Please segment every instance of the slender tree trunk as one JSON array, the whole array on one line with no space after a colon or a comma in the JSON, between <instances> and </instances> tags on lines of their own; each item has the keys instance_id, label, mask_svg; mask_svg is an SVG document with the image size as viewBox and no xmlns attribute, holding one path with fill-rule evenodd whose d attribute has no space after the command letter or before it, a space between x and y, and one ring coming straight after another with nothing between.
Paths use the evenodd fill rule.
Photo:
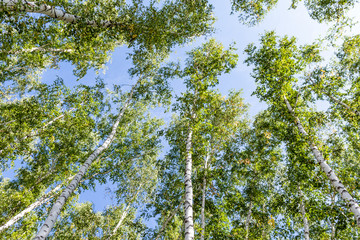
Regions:
<instances>
[{"instance_id":1,"label":"slender tree trunk","mask_svg":"<svg viewBox=\"0 0 360 240\"><path fill-rule=\"evenodd\" d=\"M36 201L33 203L28 207L15 216L11 218L8 222L1 226L0 227L0 232L1 232L14 224L27 214L36 208L47 202L55 196L57 191L63 186L65 182L63 182L58 185L52 190L41 197ZM105 174L109 172L110 171L107 171L103 173L96 173L91 176L87 178L82 180L81 182L92 178L100 174ZM75 176L75 175L69 177L66 181L71 181Z\"/></svg>"},{"instance_id":2,"label":"slender tree trunk","mask_svg":"<svg viewBox=\"0 0 360 240\"><path fill-rule=\"evenodd\" d=\"M312 152L319 164L322 170L327 176L330 181L332 186L333 186L350 208L350 210L354 213L356 221L358 226L360 226L360 208L358 204L348 192L345 187L342 183L338 178L335 173L327 163L319 150L309 138L307 133L303 127L300 121L296 115L290 104L284 95L284 99L289 112L294 118L297 126L301 134L306 137L306 139L310 147Z\"/></svg>"},{"instance_id":3,"label":"slender tree trunk","mask_svg":"<svg viewBox=\"0 0 360 240\"><path fill-rule=\"evenodd\" d=\"M128 211L130 208L130 204L128 204L124 210L118 223L111 234L109 238L110 240L111 236L113 236L115 234L122 224L122 222L123 222L125 218L128 213Z\"/></svg>"},{"instance_id":4,"label":"slender tree trunk","mask_svg":"<svg viewBox=\"0 0 360 240\"><path fill-rule=\"evenodd\" d=\"M356 110L354 110L348 105L334 97L330 95L325 94L328 96L328 97L337 103L341 105L351 112L359 116L360 116L360 111Z\"/></svg>"},{"instance_id":5,"label":"slender tree trunk","mask_svg":"<svg viewBox=\"0 0 360 240\"><path fill-rule=\"evenodd\" d=\"M178 240L180 240L182 238L182 234L185 230L185 224L184 221L181 227L181 231L177 239Z\"/></svg>"},{"instance_id":6,"label":"slender tree trunk","mask_svg":"<svg viewBox=\"0 0 360 240\"><path fill-rule=\"evenodd\" d=\"M309 227L308 220L306 216L305 205L303 200L304 198L301 190L299 186L298 188L300 200L300 209L302 214L304 227L304 238L305 240L309 240L310 239L309 234Z\"/></svg>"},{"instance_id":7,"label":"slender tree trunk","mask_svg":"<svg viewBox=\"0 0 360 240\"><path fill-rule=\"evenodd\" d=\"M204 161L204 173L203 182L202 197L201 214L201 238L199 239L204 240L205 238L205 207L206 189L207 180L206 177L207 165L210 158L210 152L208 152Z\"/></svg>"},{"instance_id":8,"label":"slender tree trunk","mask_svg":"<svg viewBox=\"0 0 360 240\"><path fill-rule=\"evenodd\" d=\"M109 147L115 136L119 123L122 118L125 111L130 103L135 86L134 86L131 91L128 98L120 112L112 128L111 132L105 142L92 153L80 168L79 172L75 176L68 186L61 194L56 201L49 213L47 218L40 229L38 233L33 240L39 240L44 239L48 236L56 221L59 215L61 210L65 204L66 201L77 188L82 178L85 174L88 169L95 159L104 151Z\"/></svg>"},{"instance_id":9,"label":"slender tree trunk","mask_svg":"<svg viewBox=\"0 0 360 240\"><path fill-rule=\"evenodd\" d=\"M188 134L186 142L186 156L185 177L185 205L184 203L185 217L184 221L185 227L185 240L193 240L194 238L194 233L193 212L193 195L192 178L191 180L192 174L192 138L193 130L189 126L188 133Z\"/></svg>"},{"instance_id":10,"label":"slender tree trunk","mask_svg":"<svg viewBox=\"0 0 360 240\"><path fill-rule=\"evenodd\" d=\"M90 26L95 27L99 27L106 28L116 25L118 24L110 21L102 21L99 23L93 21L82 19L78 16L67 13L63 10L55 8L51 6L37 2L32 2L24 0L0 0L0 10L13 11L24 11L30 13L37 13L46 15L57 20L60 20L69 23L75 23L82 22Z\"/></svg>"},{"instance_id":11,"label":"slender tree trunk","mask_svg":"<svg viewBox=\"0 0 360 240\"><path fill-rule=\"evenodd\" d=\"M353 113L359 116L360 116L360 111L356 110L355 110L348 105L342 101L331 95L320 89L321 92L332 100L340 105L341 105L348 110ZM314 81L310 78L309 79L312 83L312 85L316 85L316 82Z\"/></svg>"},{"instance_id":12,"label":"slender tree trunk","mask_svg":"<svg viewBox=\"0 0 360 240\"><path fill-rule=\"evenodd\" d=\"M331 222L331 240L335 240L336 231L335 224L332 220Z\"/></svg>"},{"instance_id":13,"label":"slender tree trunk","mask_svg":"<svg viewBox=\"0 0 360 240\"><path fill-rule=\"evenodd\" d=\"M33 48L17 50L9 50L11 51L0 50L0 53L13 54L27 53L38 52L62 52L60 53L72 52L75 50L71 49L61 49L53 48L37 47L33 47Z\"/></svg>"},{"instance_id":14,"label":"slender tree trunk","mask_svg":"<svg viewBox=\"0 0 360 240\"><path fill-rule=\"evenodd\" d=\"M133 197L127 205L123 212L121 217L118 223L114 229L112 233L109 238L110 239L117 231L120 227L125 218L128 213L128 209L129 210L131 205L133 202L137 197L140 192L143 185L144 184L140 184L137 191L136 192Z\"/></svg>"},{"instance_id":15,"label":"slender tree trunk","mask_svg":"<svg viewBox=\"0 0 360 240\"><path fill-rule=\"evenodd\" d=\"M25 209L13 217L0 227L0 233L14 224L27 214L36 208L47 202L54 197L56 193L63 185L63 183L60 184L56 186L56 187L33 203ZM74 178L74 175L67 179L70 180Z\"/></svg>"},{"instance_id":16,"label":"slender tree trunk","mask_svg":"<svg viewBox=\"0 0 360 240\"><path fill-rule=\"evenodd\" d=\"M330 222L331 230L331 240L335 240L336 231L334 218L331 218ZM333 210L335 202L335 194L331 194L331 210Z\"/></svg>"},{"instance_id":17,"label":"slender tree trunk","mask_svg":"<svg viewBox=\"0 0 360 240\"><path fill-rule=\"evenodd\" d=\"M245 224L245 228L246 232L245 240L248 240L249 238L249 229L251 217L252 209L252 201L250 201L249 206L248 212Z\"/></svg>"},{"instance_id":18,"label":"slender tree trunk","mask_svg":"<svg viewBox=\"0 0 360 240\"><path fill-rule=\"evenodd\" d=\"M262 231L262 239L266 239L266 226L267 225L263 224ZM262 212L265 216L265 202L262 207Z\"/></svg>"},{"instance_id":19,"label":"slender tree trunk","mask_svg":"<svg viewBox=\"0 0 360 240\"><path fill-rule=\"evenodd\" d=\"M183 203L184 205L185 196L186 195L184 195L179 204L170 214L162 226L157 235L155 239L156 240L158 240L161 236L163 231L164 231L168 224L172 219L175 215L178 210Z\"/></svg>"}]
</instances>

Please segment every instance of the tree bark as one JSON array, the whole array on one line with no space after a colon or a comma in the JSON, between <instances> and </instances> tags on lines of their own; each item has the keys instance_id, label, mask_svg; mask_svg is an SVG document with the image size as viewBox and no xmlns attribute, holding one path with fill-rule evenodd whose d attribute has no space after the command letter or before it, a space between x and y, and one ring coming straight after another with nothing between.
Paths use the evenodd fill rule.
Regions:
<instances>
[{"instance_id":1,"label":"tree bark","mask_svg":"<svg viewBox=\"0 0 360 240\"><path fill-rule=\"evenodd\" d=\"M0 227L0 233L14 224L27 214L36 208L47 202L52 198L54 197L56 193L63 185L63 183L60 184L56 186L56 187L33 203L25 209L18 214L13 217ZM74 175L67 179L70 180L74 178Z\"/></svg>"},{"instance_id":2,"label":"tree bark","mask_svg":"<svg viewBox=\"0 0 360 240\"><path fill-rule=\"evenodd\" d=\"M309 240L310 239L309 234L309 227L308 220L306 216L305 205L303 200L304 198L301 190L299 186L298 188L300 200L300 209L302 214L304 227L304 238L305 240Z\"/></svg>"},{"instance_id":3,"label":"tree bark","mask_svg":"<svg viewBox=\"0 0 360 240\"><path fill-rule=\"evenodd\" d=\"M185 202L184 206L185 214L184 225L185 223L185 240L193 240L194 238L194 233L193 212L193 195L192 178L191 180L192 172L192 138L193 130L189 126L188 133L188 134L186 142L186 156L185 177Z\"/></svg>"},{"instance_id":4,"label":"tree bark","mask_svg":"<svg viewBox=\"0 0 360 240\"><path fill-rule=\"evenodd\" d=\"M359 116L360 116L360 111L352 109L351 107L342 101L327 93L323 90L320 89L321 92L332 100L340 105L341 105L351 112ZM313 85L317 84L312 80L310 78L310 81L312 82L312 86Z\"/></svg>"},{"instance_id":5,"label":"tree bark","mask_svg":"<svg viewBox=\"0 0 360 240\"><path fill-rule=\"evenodd\" d=\"M118 223L114 229L112 233L109 238L110 239L117 231L119 229L127 214L132 202L136 199L141 190L143 184L140 184L137 191L136 192L133 197L127 205L123 212L121 217Z\"/></svg>"},{"instance_id":6,"label":"tree bark","mask_svg":"<svg viewBox=\"0 0 360 240\"><path fill-rule=\"evenodd\" d=\"M204 173L203 182L202 197L201 214L201 238L199 239L204 240L205 238L205 207L206 189L207 180L206 177L207 165L210 158L210 152L208 152L205 159L204 164Z\"/></svg>"},{"instance_id":7,"label":"tree bark","mask_svg":"<svg viewBox=\"0 0 360 240\"><path fill-rule=\"evenodd\" d=\"M61 210L65 204L66 201L75 190L78 186L81 180L90 166L97 157L104 151L109 147L115 137L116 131L121 119L122 119L124 113L130 103L133 93L135 86L134 86L131 91L128 98L120 112L112 128L111 132L105 142L92 153L80 168L79 172L75 176L68 186L60 195L50 211L47 218L40 229L38 233L33 240L39 240L44 239L48 236L56 221L59 215Z\"/></svg>"},{"instance_id":8,"label":"tree bark","mask_svg":"<svg viewBox=\"0 0 360 240\"><path fill-rule=\"evenodd\" d=\"M252 201L250 201L248 212L245 224L245 228L246 232L245 240L248 240L249 238L249 227L251 218L252 208Z\"/></svg>"},{"instance_id":9,"label":"tree bark","mask_svg":"<svg viewBox=\"0 0 360 240\"><path fill-rule=\"evenodd\" d=\"M65 182L63 182L58 185L52 190L41 197L35 202L15 216L13 217L6 223L2 226L0 226L0 232L1 232L14 224L27 214L36 208L47 202L54 197L56 192L63 186ZM100 174L105 174L110 171L108 171L104 173L98 173L94 174L88 178L81 181L82 182L86 180L90 179ZM65 181L70 181L76 176L74 175L72 176L71 176Z\"/></svg>"},{"instance_id":10,"label":"tree bark","mask_svg":"<svg viewBox=\"0 0 360 240\"><path fill-rule=\"evenodd\" d=\"M156 238L154 239L157 240L161 237L162 232L165 230L165 229L167 225L172 219L173 218L180 207L184 202L185 198L185 194L181 200L180 204L174 209L164 223L159 231L159 232Z\"/></svg>"},{"instance_id":11,"label":"tree bark","mask_svg":"<svg viewBox=\"0 0 360 240\"><path fill-rule=\"evenodd\" d=\"M64 10L58 9L48 5L35 2L31 2L24 0L0 0L0 10L13 11L24 11L30 13L37 13L46 15L57 20L63 21L67 23L75 23L82 22L89 26L96 27L100 27L105 28L113 26L117 24L111 21L102 21L99 23L93 21L82 19L78 16L67 13Z\"/></svg>"},{"instance_id":12,"label":"tree bark","mask_svg":"<svg viewBox=\"0 0 360 240\"><path fill-rule=\"evenodd\" d=\"M13 54L28 53L37 52L35 51L42 52L58 52L62 53L73 52L75 51L72 49L64 49L50 48L38 47L34 47L29 49L13 50L8 51L2 50L0 50L0 53Z\"/></svg>"},{"instance_id":13,"label":"tree bark","mask_svg":"<svg viewBox=\"0 0 360 240\"><path fill-rule=\"evenodd\" d=\"M124 210L118 223L114 229L112 233L109 238L110 240L111 236L113 236L115 234L120 227L126 216L130 207L130 204L128 204Z\"/></svg>"},{"instance_id":14,"label":"tree bark","mask_svg":"<svg viewBox=\"0 0 360 240\"><path fill-rule=\"evenodd\" d=\"M290 104L284 95L284 99L289 112L294 117L296 125L297 125L298 129L302 135L306 137L306 140L310 147L312 152L319 164L322 170L326 175L330 181L331 184L340 195L342 198L348 205L352 213L354 213L357 224L360 228L360 208L358 204L348 192L345 187L342 183L338 178L335 173L327 163L319 150L309 138L307 133L303 127L299 119L296 115Z\"/></svg>"},{"instance_id":15,"label":"tree bark","mask_svg":"<svg viewBox=\"0 0 360 240\"><path fill-rule=\"evenodd\" d=\"M262 238L263 240L267 239L266 236L266 226L267 225L263 224L262 231ZM262 212L265 216L265 201L262 207Z\"/></svg>"}]
</instances>

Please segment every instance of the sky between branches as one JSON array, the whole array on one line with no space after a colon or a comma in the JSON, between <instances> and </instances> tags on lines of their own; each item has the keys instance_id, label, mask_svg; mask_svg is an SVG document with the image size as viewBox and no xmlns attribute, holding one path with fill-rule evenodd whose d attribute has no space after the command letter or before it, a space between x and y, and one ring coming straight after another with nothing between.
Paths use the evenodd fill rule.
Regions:
<instances>
[{"instance_id":1,"label":"sky between branches","mask_svg":"<svg viewBox=\"0 0 360 240\"><path fill-rule=\"evenodd\" d=\"M257 43L260 35L267 31L275 30L278 36L286 35L295 36L300 44L311 43L321 36L325 35L328 28L328 24L320 24L310 18L304 6L301 3L296 10L288 10L290 6L290 1L279 1L277 7L266 16L263 22L254 27L248 27L241 24L238 20L236 14L230 15L231 10L230 1L217 0L213 0L214 11L217 19L215 23L216 32L211 36L222 43L227 46L235 41L239 60L237 67L228 74L220 77L219 89L222 94L226 94L230 89L243 90L243 96L246 103L250 104L250 116L253 116L260 111L266 108L265 104L260 102L255 96L250 95L255 89L255 83L250 74L251 68L246 66L243 62L246 56L243 54L243 50L249 43L253 42ZM133 84L127 71L131 66L131 61L125 60L129 49L125 46L117 49L113 54L111 60L107 65L107 69L105 73L99 73L109 87L113 84ZM72 73L72 66L68 63L62 63L59 70L47 70L43 76L43 82L49 83L55 80L57 76L63 78L66 85L71 86L83 83L92 84L95 80L96 74L91 71L82 79L78 83ZM110 184L96 186L96 191L90 190L83 192L80 197L80 202L88 201L93 202L96 211L102 211L107 205L116 204L112 200L106 189L116 189ZM203 36L190 44L185 46L175 48L169 60L176 61L182 61L186 58L185 53L193 48L200 46L206 40ZM177 94L186 89L181 80L173 80L172 85ZM164 114L160 108L153 111L159 117L163 117L167 123L171 117L171 112ZM360 11L360 7L358 3L349 15L354 15ZM12 178L14 174L13 170L4 173L4 177Z\"/></svg>"}]
</instances>

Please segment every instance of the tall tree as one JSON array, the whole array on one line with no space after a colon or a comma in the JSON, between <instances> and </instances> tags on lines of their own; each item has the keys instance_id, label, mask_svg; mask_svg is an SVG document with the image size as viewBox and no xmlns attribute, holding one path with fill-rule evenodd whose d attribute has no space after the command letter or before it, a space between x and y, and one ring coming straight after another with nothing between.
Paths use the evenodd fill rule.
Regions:
<instances>
[{"instance_id":1,"label":"tall tree","mask_svg":"<svg viewBox=\"0 0 360 240\"><path fill-rule=\"evenodd\" d=\"M218 76L225 72L229 72L235 65L237 60L237 55L233 53L232 47L228 50L224 50L223 46L217 43L213 40L210 41L195 49L188 53L189 57L186 62L186 67L178 73L184 80L187 87L187 91L177 98L177 102L175 105L174 110L179 112L179 118L175 120L167 136L173 149L172 152L177 156L173 161L181 159L185 159L185 165L177 163L168 163L177 165L177 170L185 172L185 202L184 207L185 217L184 221L185 227L185 239L194 239L193 190L192 183L194 178L192 169L193 167L193 158L195 151L197 142L201 137L200 126L205 119L204 111L209 113L211 102L217 103L212 100L220 97L213 92L212 88L218 84ZM181 181L178 177L179 171L176 175L177 180ZM174 174L169 172L169 175L165 177L169 177Z\"/></svg>"},{"instance_id":2,"label":"tall tree","mask_svg":"<svg viewBox=\"0 0 360 240\"><path fill-rule=\"evenodd\" d=\"M247 62L249 64L254 64L253 76L258 84L255 94L262 100L266 101L272 106L271 111L280 113L285 121L297 128L302 137L307 143L320 167L323 172L328 178L331 184L336 190L347 204L353 213L358 224L360 224L360 217L359 206L340 181L335 173L326 161L323 154L318 148L316 142L319 141L316 136L314 124L311 120L305 130L303 121L312 116L317 118L318 123L321 124L321 115L316 116L316 113L312 113L308 111L309 97L295 89L297 79L295 74L301 73L306 65L314 61L319 61L316 46L311 45L303 47L299 49L295 44L295 38L290 39L286 37L278 40L273 31L264 35L261 40L261 46L258 50L254 45L250 45L246 50L249 55ZM296 112L293 110L296 106ZM304 119L301 122L300 118Z\"/></svg>"}]
</instances>

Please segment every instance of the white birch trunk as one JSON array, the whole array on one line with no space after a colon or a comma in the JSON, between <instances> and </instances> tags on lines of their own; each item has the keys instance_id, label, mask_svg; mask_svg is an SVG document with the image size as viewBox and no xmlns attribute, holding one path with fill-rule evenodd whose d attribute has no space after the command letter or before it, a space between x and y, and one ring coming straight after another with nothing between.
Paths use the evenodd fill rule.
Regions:
<instances>
[{"instance_id":1,"label":"white birch trunk","mask_svg":"<svg viewBox=\"0 0 360 240\"><path fill-rule=\"evenodd\" d=\"M124 210L118 223L114 229L112 233L109 238L109 239L115 234L122 224L122 222L123 222L125 218L128 213L128 211L130 208L131 204L137 197L141 190L143 184L140 184L137 191L136 192L130 202L129 202Z\"/></svg>"},{"instance_id":2,"label":"white birch trunk","mask_svg":"<svg viewBox=\"0 0 360 240\"><path fill-rule=\"evenodd\" d=\"M120 219L118 223L114 229L111 235L110 236L110 237L114 235L120 227L122 224L122 223L127 215L128 213L129 207L130 209L130 205L129 203L123 212Z\"/></svg>"},{"instance_id":3,"label":"white birch trunk","mask_svg":"<svg viewBox=\"0 0 360 240\"><path fill-rule=\"evenodd\" d=\"M331 223L331 240L335 240L335 235L336 231L335 224L332 220Z\"/></svg>"},{"instance_id":4,"label":"white birch trunk","mask_svg":"<svg viewBox=\"0 0 360 240\"><path fill-rule=\"evenodd\" d=\"M186 156L185 177L185 205L184 203L185 217L184 221L185 227L185 240L193 240L194 238L194 233L193 212L193 195L192 178L191 180L192 172L192 137L193 131L190 126L188 130L188 135L186 141Z\"/></svg>"},{"instance_id":5,"label":"white birch trunk","mask_svg":"<svg viewBox=\"0 0 360 240\"><path fill-rule=\"evenodd\" d=\"M206 189L207 180L206 177L207 165L210 158L210 152L208 152L204 161L204 175L203 182L202 197L201 214L201 238L199 239L204 240L205 238L205 207Z\"/></svg>"},{"instance_id":6,"label":"white birch trunk","mask_svg":"<svg viewBox=\"0 0 360 240\"><path fill-rule=\"evenodd\" d=\"M48 236L56 221L59 215L61 210L65 204L66 201L77 188L81 180L90 166L97 157L104 151L109 147L115 136L119 123L122 118L124 113L128 106L132 97L133 91L135 86L134 86L126 102L120 112L113 126L111 132L108 137L103 144L99 147L91 154L80 168L79 172L75 176L68 186L64 190L58 198L50 211L48 216L40 229L38 233L33 240L39 240L44 239Z\"/></svg>"},{"instance_id":7,"label":"white birch trunk","mask_svg":"<svg viewBox=\"0 0 360 240\"><path fill-rule=\"evenodd\" d=\"M335 102L344 107L348 110L359 116L360 116L360 111L354 110L348 105L340 100L331 95L320 89L321 92L325 95L331 99ZM315 82L314 81L310 79L310 80L312 83L312 85L314 85L317 83Z\"/></svg>"},{"instance_id":8,"label":"white birch trunk","mask_svg":"<svg viewBox=\"0 0 360 240\"><path fill-rule=\"evenodd\" d=\"M35 202L18 214L10 219L8 222L1 226L0 227L0 232L1 232L14 224L27 214L36 208L47 202L54 197L56 192L63 186L65 182L63 182L58 185L52 190L40 198ZM96 173L90 177L81 181L82 182L88 179L90 179L101 173ZM70 181L76 176L74 175L70 177L65 181Z\"/></svg>"},{"instance_id":9,"label":"white birch trunk","mask_svg":"<svg viewBox=\"0 0 360 240\"><path fill-rule=\"evenodd\" d=\"M360 226L360 208L358 204L348 192L345 187L342 183L338 178L335 173L327 163L321 153L311 140L307 139L309 145L313 154L318 162L322 170L326 175L330 181L331 184L340 195L342 198L348 205L350 209L354 214L358 226ZM284 99L289 112L294 118L297 126L300 132L303 136L307 137L308 135L292 108L286 97L284 95Z\"/></svg>"},{"instance_id":10,"label":"white birch trunk","mask_svg":"<svg viewBox=\"0 0 360 240\"><path fill-rule=\"evenodd\" d=\"M17 50L16 51L10 50L11 51L0 50L1 53L13 54L28 53L37 52L35 51L42 52L59 52L63 53L72 52L75 50L71 49L63 49L51 48L37 47L33 47L33 48Z\"/></svg>"},{"instance_id":11,"label":"white birch trunk","mask_svg":"<svg viewBox=\"0 0 360 240\"><path fill-rule=\"evenodd\" d=\"M61 188L63 184L62 183L58 185L52 190L40 198L25 209L13 217L3 225L0 228L0 233L14 224L27 214L36 208L47 202L52 198L54 197L57 191ZM71 180L74 176L68 179Z\"/></svg>"},{"instance_id":12,"label":"white birch trunk","mask_svg":"<svg viewBox=\"0 0 360 240\"><path fill-rule=\"evenodd\" d=\"M298 188L300 200L300 209L302 214L304 227L304 238L305 240L309 240L310 239L309 234L309 227L308 220L306 216L305 205L303 199L304 198L301 190L299 186Z\"/></svg>"},{"instance_id":13,"label":"white birch trunk","mask_svg":"<svg viewBox=\"0 0 360 240\"><path fill-rule=\"evenodd\" d=\"M251 218L252 208L252 201L250 201L248 212L246 220L245 227L246 233L245 240L248 240L249 238L249 227Z\"/></svg>"},{"instance_id":14,"label":"white birch trunk","mask_svg":"<svg viewBox=\"0 0 360 240\"><path fill-rule=\"evenodd\" d=\"M46 15L57 20L63 21L67 23L73 23L82 22L90 26L95 27L100 27L105 28L116 25L116 23L109 21L101 21L99 24L93 21L82 19L78 16L73 15L65 12L65 11L53 7L48 5L36 2L32 2L24 0L0 0L0 10L13 11L24 11L30 13L37 13Z\"/></svg>"},{"instance_id":15,"label":"white birch trunk","mask_svg":"<svg viewBox=\"0 0 360 240\"><path fill-rule=\"evenodd\" d=\"M263 224L262 231L262 239L267 239L266 236L266 228ZM262 211L265 216L265 202L262 207Z\"/></svg>"},{"instance_id":16,"label":"white birch trunk","mask_svg":"<svg viewBox=\"0 0 360 240\"><path fill-rule=\"evenodd\" d=\"M337 103L341 105L347 109L348 110L359 116L360 116L360 111L354 110L348 105L334 97L330 95L327 95L328 97Z\"/></svg>"},{"instance_id":17,"label":"white birch trunk","mask_svg":"<svg viewBox=\"0 0 360 240\"><path fill-rule=\"evenodd\" d=\"M185 194L181 200L180 204L174 209L164 223L159 231L159 232L156 238L154 239L157 240L161 237L162 232L165 230L165 229L168 224L172 219L173 218L180 207L184 202L185 198Z\"/></svg>"}]
</instances>

